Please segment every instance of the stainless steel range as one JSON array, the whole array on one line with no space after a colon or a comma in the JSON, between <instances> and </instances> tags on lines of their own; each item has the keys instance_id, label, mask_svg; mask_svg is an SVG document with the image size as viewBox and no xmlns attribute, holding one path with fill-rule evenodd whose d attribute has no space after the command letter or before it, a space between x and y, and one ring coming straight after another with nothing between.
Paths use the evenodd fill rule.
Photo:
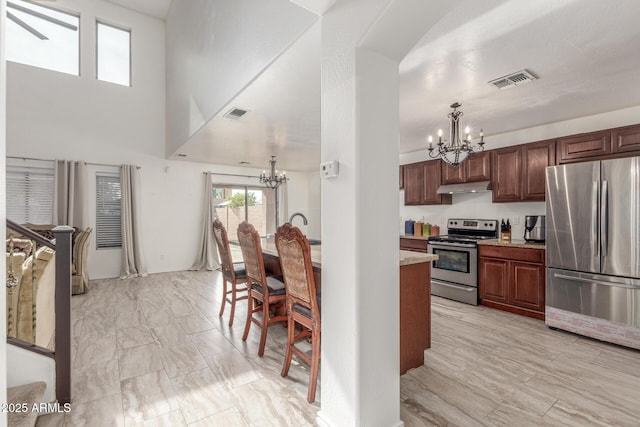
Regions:
<instances>
[{"instance_id":1,"label":"stainless steel range","mask_svg":"<svg viewBox=\"0 0 640 427\"><path fill-rule=\"evenodd\" d=\"M429 238L428 252L440 256L432 265L431 294L474 305L478 305L478 275L477 271L478 265L477 240L498 238L498 221L481 219L448 219L447 234L442 236L433 236Z\"/></svg>"}]
</instances>

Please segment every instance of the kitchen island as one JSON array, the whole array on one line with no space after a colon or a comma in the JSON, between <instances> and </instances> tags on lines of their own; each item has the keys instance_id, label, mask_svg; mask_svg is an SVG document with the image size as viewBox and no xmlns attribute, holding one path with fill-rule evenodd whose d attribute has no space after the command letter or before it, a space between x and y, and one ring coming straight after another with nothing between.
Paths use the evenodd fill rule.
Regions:
<instances>
[{"instance_id":1,"label":"kitchen island","mask_svg":"<svg viewBox=\"0 0 640 427\"><path fill-rule=\"evenodd\" d=\"M409 369L424 365L424 350L430 348L431 335L430 294L431 262L438 259L437 255L401 250L399 259L400 289L400 374L404 374ZM282 275L276 246L273 237L261 240L265 268L269 274ZM321 294L321 245L311 245L311 256L317 292Z\"/></svg>"},{"instance_id":2,"label":"kitchen island","mask_svg":"<svg viewBox=\"0 0 640 427\"><path fill-rule=\"evenodd\" d=\"M424 365L424 350L431 347L431 262L438 259L437 255L410 251L400 250L400 375L404 374L409 369Z\"/></svg>"}]
</instances>

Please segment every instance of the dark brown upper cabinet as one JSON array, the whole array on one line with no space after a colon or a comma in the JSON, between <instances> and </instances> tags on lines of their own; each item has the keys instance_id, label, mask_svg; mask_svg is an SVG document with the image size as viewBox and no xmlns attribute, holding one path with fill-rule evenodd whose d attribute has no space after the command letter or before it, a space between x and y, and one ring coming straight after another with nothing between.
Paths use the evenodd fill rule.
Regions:
<instances>
[{"instance_id":1,"label":"dark brown upper cabinet","mask_svg":"<svg viewBox=\"0 0 640 427\"><path fill-rule=\"evenodd\" d=\"M493 150L492 170L493 202L545 201L545 167L555 164L555 141L549 140L514 146Z\"/></svg>"},{"instance_id":2,"label":"dark brown upper cabinet","mask_svg":"<svg viewBox=\"0 0 640 427\"><path fill-rule=\"evenodd\" d=\"M428 205L451 204L452 199L451 195L447 195L437 194L437 191L441 184L442 168L442 161L436 160L404 165L404 189L405 205Z\"/></svg>"},{"instance_id":3,"label":"dark brown upper cabinet","mask_svg":"<svg viewBox=\"0 0 640 427\"><path fill-rule=\"evenodd\" d=\"M640 154L640 129L640 125L634 125L613 129L611 133L612 145L612 153L621 153L636 152L636 154Z\"/></svg>"},{"instance_id":4,"label":"dark brown upper cabinet","mask_svg":"<svg viewBox=\"0 0 640 427\"><path fill-rule=\"evenodd\" d=\"M580 134L557 139L557 156L558 164L580 161L589 160L595 157L606 156L611 153L611 133L608 129L607 131L602 131Z\"/></svg>"},{"instance_id":5,"label":"dark brown upper cabinet","mask_svg":"<svg viewBox=\"0 0 640 427\"><path fill-rule=\"evenodd\" d=\"M457 166L453 166L442 162L442 184L454 184L470 182L487 181L491 179L490 170L490 152L484 150L483 152L475 154L471 156L461 164Z\"/></svg>"},{"instance_id":6,"label":"dark brown upper cabinet","mask_svg":"<svg viewBox=\"0 0 640 427\"><path fill-rule=\"evenodd\" d=\"M492 155L492 181L493 193L492 202L512 202L521 201L522 196L521 173L522 164L521 160L522 156L522 151L520 146L512 146L493 150Z\"/></svg>"},{"instance_id":7,"label":"dark brown upper cabinet","mask_svg":"<svg viewBox=\"0 0 640 427\"><path fill-rule=\"evenodd\" d=\"M522 199L528 201L544 201L546 188L545 179L545 171L546 167L556 164L555 141L552 140L548 141L543 141L522 145Z\"/></svg>"}]
</instances>

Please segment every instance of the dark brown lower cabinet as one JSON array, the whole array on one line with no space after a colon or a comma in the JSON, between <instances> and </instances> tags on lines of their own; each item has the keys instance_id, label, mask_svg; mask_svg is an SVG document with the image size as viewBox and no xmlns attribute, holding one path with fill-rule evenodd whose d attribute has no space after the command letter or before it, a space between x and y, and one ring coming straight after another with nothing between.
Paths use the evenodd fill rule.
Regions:
<instances>
[{"instance_id":1,"label":"dark brown lower cabinet","mask_svg":"<svg viewBox=\"0 0 640 427\"><path fill-rule=\"evenodd\" d=\"M498 246L479 245L479 293L482 305L491 307L535 318L544 320L545 304L545 274L544 249L519 248Z\"/></svg>"}]
</instances>

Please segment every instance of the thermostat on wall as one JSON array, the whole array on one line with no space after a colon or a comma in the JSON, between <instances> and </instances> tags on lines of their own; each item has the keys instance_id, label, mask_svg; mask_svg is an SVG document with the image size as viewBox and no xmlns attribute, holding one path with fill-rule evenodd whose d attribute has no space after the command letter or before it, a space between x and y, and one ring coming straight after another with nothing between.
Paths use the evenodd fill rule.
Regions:
<instances>
[{"instance_id":1,"label":"thermostat on wall","mask_svg":"<svg viewBox=\"0 0 640 427\"><path fill-rule=\"evenodd\" d=\"M320 166L321 177L326 178L330 178L337 177L338 175L339 169L339 165L338 161L333 160L335 161L331 161L323 163Z\"/></svg>"}]
</instances>

